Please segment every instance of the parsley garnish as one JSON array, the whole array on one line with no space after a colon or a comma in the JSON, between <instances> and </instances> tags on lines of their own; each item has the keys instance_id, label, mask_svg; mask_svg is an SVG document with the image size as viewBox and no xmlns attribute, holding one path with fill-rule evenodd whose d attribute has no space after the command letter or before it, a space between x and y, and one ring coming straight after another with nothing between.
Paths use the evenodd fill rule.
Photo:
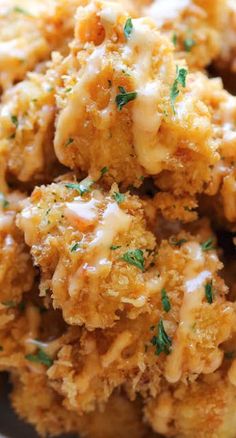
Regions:
<instances>
[{"instance_id":1,"label":"parsley garnish","mask_svg":"<svg viewBox=\"0 0 236 438\"><path fill-rule=\"evenodd\" d=\"M178 240L172 239L170 240L170 244L173 246L181 247L182 245L183 244L187 242L187 240L183 238L184 239L180 239Z\"/></svg>"},{"instance_id":2,"label":"parsley garnish","mask_svg":"<svg viewBox=\"0 0 236 438\"><path fill-rule=\"evenodd\" d=\"M5 197L3 193L0 192L0 202L2 205L2 206L4 209L8 207L9 203Z\"/></svg>"},{"instance_id":3,"label":"parsley garnish","mask_svg":"<svg viewBox=\"0 0 236 438\"><path fill-rule=\"evenodd\" d=\"M130 264L135 266L141 270L144 271L144 262L143 251L139 249L135 249L137 250L128 250L122 257L122 259Z\"/></svg>"},{"instance_id":4,"label":"parsley garnish","mask_svg":"<svg viewBox=\"0 0 236 438\"><path fill-rule=\"evenodd\" d=\"M107 173L108 173L109 169L109 168L105 166L105 167L102 168L100 172L101 172L101 176L102 176Z\"/></svg>"},{"instance_id":5,"label":"parsley garnish","mask_svg":"<svg viewBox=\"0 0 236 438\"><path fill-rule=\"evenodd\" d=\"M120 93L116 95L115 101L119 111L121 111L124 105L133 100L136 99L137 95L137 92L126 92L125 88L120 86L118 88L120 92Z\"/></svg>"},{"instance_id":6,"label":"parsley garnish","mask_svg":"<svg viewBox=\"0 0 236 438\"><path fill-rule=\"evenodd\" d=\"M189 37L185 39L184 42L184 48L186 52L191 52L192 48L196 45L196 42L190 37Z\"/></svg>"},{"instance_id":7,"label":"parsley garnish","mask_svg":"<svg viewBox=\"0 0 236 438\"><path fill-rule=\"evenodd\" d=\"M122 203L122 201L123 203L125 199L125 195L118 192L115 192L113 195L113 197L118 204Z\"/></svg>"},{"instance_id":8,"label":"parsley garnish","mask_svg":"<svg viewBox=\"0 0 236 438\"><path fill-rule=\"evenodd\" d=\"M78 249L80 245L77 241L76 243L71 246L70 249L71 252L76 252Z\"/></svg>"},{"instance_id":9,"label":"parsley garnish","mask_svg":"<svg viewBox=\"0 0 236 438\"><path fill-rule=\"evenodd\" d=\"M209 238L209 239L202 243L201 245L202 251L205 251L203 252L208 251L214 249L213 243L213 239L211 238Z\"/></svg>"},{"instance_id":10,"label":"parsley garnish","mask_svg":"<svg viewBox=\"0 0 236 438\"><path fill-rule=\"evenodd\" d=\"M16 5L13 9L14 12L21 13L26 15L30 15L28 11L27 11L21 7L17 6Z\"/></svg>"},{"instance_id":11,"label":"parsley garnish","mask_svg":"<svg viewBox=\"0 0 236 438\"><path fill-rule=\"evenodd\" d=\"M94 181L88 178L85 179L79 183L69 183L65 184L65 187L71 189L77 190L82 197L85 193L86 193L90 192L90 188L94 183Z\"/></svg>"},{"instance_id":12,"label":"parsley garnish","mask_svg":"<svg viewBox=\"0 0 236 438\"><path fill-rule=\"evenodd\" d=\"M65 144L65 147L71 144L72 142L73 144L74 139L72 138L68 138Z\"/></svg>"},{"instance_id":13,"label":"parsley garnish","mask_svg":"<svg viewBox=\"0 0 236 438\"><path fill-rule=\"evenodd\" d=\"M18 127L18 117L14 115L12 115L11 118L12 123L14 124L17 129Z\"/></svg>"},{"instance_id":14,"label":"parsley garnish","mask_svg":"<svg viewBox=\"0 0 236 438\"><path fill-rule=\"evenodd\" d=\"M171 350L172 342L171 338L169 337L165 331L164 327L163 322L164 321L160 320L157 327L157 335L153 336L153 338L151 340L152 345L154 345L156 347L155 354L158 355L163 352L167 354L168 355L169 354Z\"/></svg>"},{"instance_id":15,"label":"parsley garnish","mask_svg":"<svg viewBox=\"0 0 236 438\"><path fill-rule=\"evenodd\" d=\"M109 248L112 250L115 250L121 248L121 246L117 245L113 245Z\"/></svg>"},{"instance_id":16,"label":"parsley garnish","mask_svg":"<svg viewBox=\"0 0 236 438\"><path fill-rule=\"evenodd\" d=\"M170 311L171 307L170 301L167 295L166 289L163 288L161 291L161 298L162 304L164 311L168 313Z\"/></svg>"},{"instance_id":17,"label":"parsley garnish","mask_svg":"<svg viewBox=\"0 0 236 438\"><path fill-rule=\"evenodd\" d=\"M124 34L127 39L129 38L133 29L133 25L131 17L130 19L129 17L126 21L124 28Z\"/></svg>"},{"instance_id":18,"label":"parsley garnish","mask_svg":"<svg viewBox=\"0 0 236 438\"><path fill-rule=\"evenodd\" d=\"M68 93L72 91L72 88L70 87L66 89L65 92L66 93Z\"/></svg>"},{"instance_id":19,"label":"parsley garnish","mask_svg":"<svg viewBox=\"0 0 236 438\"><path fill-rule=\"evenodd\" d=\"M175 32L172 37L172 42L176 48L177 42L177 35Z\"/></svg>"},{"instance_id":20,"label":"parsley garnish","mask_svg":"<svg viewBox=\"0 0 236 438\"><path fill-rule=\"evenodd\" d=\"M53 364L53 360L41 349L40 348L36 354L29 354L25 356L26 359L32 362L41 363L46 366L49 367Z\"/></svg>"},{"instance_id":21,"label":"parsley garnish","mask_svg":"<svg viewBox=\"0 0 236 438\"><path fill-rule=\"evenodd\" d=\"M213 302L213 294L212 281L208 283L206 283L205 288L205 295L207 300L209 304L212 304Z\"/></svg>"},{"instance_id":22,"label":"parsley garnish","mask_svg":"<svg viewBox=\"0 0 236 438\"><path fill-rule=\"evenodd\" d=\"M170 95L171 106L174 114L176 114L175 107L174 108L175 101L179 94L180 93L179 86L180 85L185 88L186 86L186 77L188 72L187 71L185 68L179 68L177 65L176 72L176 78L171 88Z\"/></svg>"},{"instance_id":23,"label":"parsley garnish","mask_svg":"<svg viewBox=\"0 0 236 438\"><path fill-rule=\"evenodd\" d=\"M225 356L226 359L231 360L229 359L234 359L235 357L235 351L228 351L230 352L225 352L224 356Z\"/></svg>"}]
</instances>

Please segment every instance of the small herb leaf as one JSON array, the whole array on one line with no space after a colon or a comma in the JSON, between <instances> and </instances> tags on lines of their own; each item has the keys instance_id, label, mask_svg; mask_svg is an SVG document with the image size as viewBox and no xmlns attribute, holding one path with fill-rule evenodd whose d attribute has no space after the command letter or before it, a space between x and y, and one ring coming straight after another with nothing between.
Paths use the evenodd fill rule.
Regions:
<instances>
[{"instance_id":1,"label":"small herb leaf","mask_svg":"<svg viewBox=\"0 0 236 438\"><path fill-rule=\"evenodd\" d=\"M18 126L18 117L16 115L12 115L11 118L12 123L14 124L17 129Z\"/></svg>"},{"instance_id":2,"label":"small herb leaf","mask_svg":"<svg viewBox=\"0 0 236 438\"><path fill-rule=\"evenodd\" d=\"M9 203L2 192L0 192L0 204L2 205L3 209L7 208L9 204Z\"/></svg>"},{"instance_id":3,"label":"small herb leaf","mask_svg":"<svg viewBox=\"0 0 236 438\"><path fill-rule=\"evenodd\" d=\"M116 250L122 247L119 245L113 245L109 248L112 250Z\"/></svg>"},{"instance_id":4,"label":"small herb leaf","mask_svg":"<svg viewBox=\"0 0 236 438\"><path fill-rule=\"evenodd\" d=\"M127 262L132 265L136 266L138 268L142 271L144 271L144 262L143 251L139 249L135 249L137 250L129 250L122 256L122 260L123 260Z\"/></svg>"},{"instance_id":5,"label":"small herb leaf","mask_svg":"<svg viewBox=\"0 0 236 438\"><path fill-rule=\"evenodd\" d=\"M89 178L87 178L85 179L79 183L67 183L66 182L65 187L71 189L78 191L81 196L82 196L86 193L90 192L90 189L91 187L94 183L94 181Z\"/></svg>"},{"instance_id":6,"label":"small herb leaf","mask_svg":"<svg viewBox=\"0 0 236 438\"><path fill-rule=\"evenodd\" d=\"M187 240L185 239L180 239L178 240L174 239L170 239L170 244L173 246L181 247L182 245L183 244L187 242Z\"/></svg>"},{"instance_id":7,"label":"small herb leaf","mask_svg":"<svg viewBox=\"0 0 236 438\"><path fill-rule=\"evenodd\" d=\"M101 176L102 176L109 172L109 168L105 166L105 167L102 168L100 172L101 172Z\"/></svg>"},{"instance_id":8,"label":"small herb leaf","mask_svg":"<svg viewBox=\"0 0 236 438\"><path fill-rule=\"evenodd\" d=\"M130 19L129 17L126 21L124 28L124 34L127 39L129 38L133 29L133 25L131 17Z\"/></svg>"},{"instance_id":9,"label":"small herb leaf","mask_svg":"<svg viewBox=\"0 0 236 438\"><path fill-rule=\"evenodd\" d=\"M113 197L118 204L122 203L122 201L123 203L125 199L125 195L118 192L115 192L113 195Z\"/></svg>"},{"instance_id":10,"label":"small herb leaf","mask_svg":"<svg viewBox=\"0 0 236 438\"><path fill-rule=\"evenodd\" d=\"M137 92L133 91L134 92L126 92L125 88L120 86L118 87L120 92L120 93L116 95L115 101L119 111L121 111L124 105L133 100L136 99L137 95Z\"/></svg>"},{"instance_id":11,"label":"small herb leaf","mask_svg":"<svg viewBox=\"0 0 236 438\"><path fill-rule=\"evenodd\" d=\"M163 288L161 292L161 298L162 304L164 311L168 313L170 311L171 307L170 301L168 296L166 290Z\"/></svg>"},{"instance_id":12,"label":"small herb leaf","mask_svg":"<svg viewBox=\"0 0 236 438\"><path fill-rule=\"evenodd\" d=\"M171 106L174 114L176 113L175 108L175 101L179 94L180 93L179 86L180 85L184 88L186 87L186 83L187 71L185 68L179 68L177 65L176 72L176 78L171 88L170 95Z\"/></svg>"},{"instance_id":13,"label":"small herb leaf","mask_svg":"<svg viewBox=\"0 0 236 438\"><path fill-rule=\"evenodd\" d=\"M49 367L53 364L53 360L41 349L40 348L36 354L29 354L25 356L26 359L32 362L40 363L48 367Z\"/></svg>"},{"instance_id":14,"label":"small herb leaf","mask_svg":"<svg viewBox=\"0 0 236 438\"><path fill-rule=\"evenodd\" d=\"M153 344L156 348L155 353L157 354L155 355L159 355L163 352L168 355L169 354L171 350L172 342L171 338L169 337L165 331L164 327L163 322L164 321L160 320L157 327L157 335L153 336L153 338L151 340L152 346Z\"/></svg>"},{"instance_id":15,"label":"small herb leaf","mask_svg":"<svg viewBox=\"0 0 236 438\"><path fill-rule=\"evenodd\" d=\"M188 39L187 37L184 41L184 48L186 52L191 52L192 48L196 45L196 43L190 36Z\"/></svg>"},{"instance_id":16,"label":"small herb leaf","mask_svg":"<svg viewBox=\"0 0 236 438\"><path fill-rule=\"evenodd\" d=\"M77 241L76 243L71 246L70 249L71 252L76 252L78 249L80 245Z\"/></svg>"},{"instance_id":17,"label":"small herb leaf","mask_svg":"<svg viewBox=\"0 0 236 438\"><path fill-rule=\"evenodd\" d=\"M209 304L212 304L213 302L213 292L212 281L207 283L206 282L205 289L205 295L207 300Z\"/></svg>"},{"instance_id":18,"label":"small herb leaf","mask_svg":"<svg viewBox=\"0 0 236 438\"><path fill-rule=\"evenodd\" d=\"M209 239L202 243L201 245L202 251L205 251L203 252L208 251L214 249L213 243L213 239L211 238L209 238Z\"/></svg>"}]
</instances>

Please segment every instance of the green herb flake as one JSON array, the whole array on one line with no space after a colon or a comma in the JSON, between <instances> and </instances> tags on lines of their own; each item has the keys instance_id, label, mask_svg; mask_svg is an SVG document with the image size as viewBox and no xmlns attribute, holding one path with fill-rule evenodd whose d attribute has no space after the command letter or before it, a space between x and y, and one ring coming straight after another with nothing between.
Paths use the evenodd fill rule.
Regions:
<instances>
[{"instance_id":1,"label":"green herb flake","mask_svg":"<svg viewBox=\"0 0 236 438\"><path fill-rule=\"evenodd\" d=\"M113 245L109 248L112 250L116 250L122 247L119 245Z\"/></svg>"},{"instance_id":2,"label":"green herb flake","mask_svg":"<svg viewBox=\"0 0 236 438\"><path fill-rule=\"evenodd\" d=\"M167 290L163 288L161 291L161 296L162 306L164 310L164 311L168 313L170 311L171 307L170 301L166 291Z\"/></svg>"},{"instance_id":3,"label":"green herb flake","mask_svg":"<svg viewBox=\"0 0 236 438\"><path fill-rule=\"evenodd\" d=\"M209 238L209 239L202 243L201 246L203 252L210 251L208 250L212 250L214 249L213 242L213 238Z\"/></svg>"},{"instance_id":4,"label":"green herb flake","mask_svg":"<svg viewBox=\"0 0 236 438\"><path fill-rule=\"evenodd\" d=\"M159 356L162 352L168 355L171 351L172 341L165 331L164 327L163 322L164 321L160 320L157 326L157 335L153 336L151 340L152 345L156 347L155 354Z\"/></svg>"},{"instance_id":5,"label":"green herb flake","mask_svg":"<svg viewBox=\"0 0 236 438\"><path fill-rule=\"evenodd\" d=\"M71 252L76 252L79 248L80 244L77 242L71 246L70 249Z\"/></svg>"},{"instance_id":6,"label":"green herb flake","mask_svg":"<svg viewBox=\"0 0 236 438\"><path fill-rule=\"evenodd\" d=\"M71 138L68 138L65 144L65 148L66 147L73 143L74 139L70 137Z\"/></svg>"},{"instance_id":7,"label":"green herb flake","mask_svg":"<svg viewBox=\"0 0 236 438\"><path fill-rule=\"evenodd\" d=\"M224 355L226 359L230 360L235 358L235 351L228 351L230 352L225 352L225 354Z\"/></svg>"},{"instance_id":8,"label":"green herb flake","mask_svg":"<svg viewBox=\"0 0 236 438\"><path fill-rule=\"evenodd\" d=\"M189 37L185 39L184 42L184 48L186 52L191 52L192 48L196 45L196 42L190 37Z\"/></svg>"},{"instance_id":9,"label":"green herb flake","mask_svg":"<svg viewBox=\"0 0 236 438\"><path fill-rule=\"evenodd\" d=\"M70 93L72 90L72 88L70 87L66 89L65 92L66 93Z\"/></svg>"},{"instance_id":10,"label":"green herb flake","mask_svg":"<svg viewBox=\"0 0 236 438\"><path fill-rule=\"evenodd\" d=\"M172 37L172 42L175 47L177 46L177 35L175 32Z\"/></svg>"},{"instance_id":11,"label":"green herb flake","mask_svg":"<svg viewBox=\"0 0 236 438\"><path fill-rule=\"evenodd\" d=\"M82 197L85 193L89 193L90 191L91 186L94 184L94 181L89 178L87 178L85 179L79 183L69 183L65 184L65 187L69 189L77 190Z\"/></svg>"},{"instance_id":12,"label":"green herb flake","mask_svg":"<svg viewBox=\"0 0 236 438\"><path fill-rule=\"evenodd\" d=\"M11 118L12 123L14 124L17 129L18 127L18 117L16 115L12 115Z\"/></svg>"},{"instance_id":13,"label":"green herb flake","mask_svg":"<svg viewBox=\"0 0 236 438\"><path fill-rule=\"evenodd\" d=\"M176 72L176 78L171 88L170 94L170 98L172 110L174 114L176 114L175 107L175 101L179 94L180 93L179 86L180 84L184 89L186 86L186 79L188 71L184 68L179 68L177 65Z\"/></svg>"},{"instance_id":14,"label":"green herb flake","mask_svg":"<svg viewBox=\"0 0 236 438\"><path fill-rule=\"evenodd\" d=\"M137 92L133 91L134 92L127 92L124 87L119 86L118 88L120 92L116 97L115 100L117 106L119 111L121 111L124 105L133 100L136 99L137 95Z\"/></svg>"},{"instance_id":15,"label":"green herb flake","mask_svg":"<svg viewBox=\"0 0 236 438\"><path fill-rule=\"evenodd\" d=\"M5 306L9 308L14 308L16 307L16 303L14 301L8 300L10 301L4 301L1 303Z\"/></svg>"},{"instance_id":16,"label":"green herb flake","mask_svg":"<svg viewBox=\"0 0 236 438\"><path fill-rule=\"evenodd\" d=\"M144 267L144 260L143 251L139 249L135 249L137 250L129 250L122 256L122 260L123 260L130 264L135 266L144 272L145 268Z\"/></svg>"},{"instance_id":17,"label":"green herb flake","mask_svg":"<svg viewBox=\"0 0 236 438\"><path fill-rule=\"evenodd\" d=\"M209 304L212 304L213 302L213 292L212 281L207 283L206 282L205 289L205 296Z\"/></svg>"},{"instance_id":18,"label":"green herb flake","mask_svg":"<svg viewBox=\"0 0 236 438\"><path fill-rule=\"evenodd\" d=\"M6 198L2 192L0 192L0 204L2 205L3 209L7 208L9 204L9 203Z\"/></svg>"},{"instance_id":19,"label":"green herb flake","mask_svg":"<svg viewBox=\"0 0 236 438\"><path fill-rule=\"evenodd\" d=\"M171 238L170 243L172 246L181 247L185 242L186 244L187 240L183 238L184 239L175 240L177 239L172 239Z\"/></svg>"},{"instance_id":20,"label":"green herb flake","mask_svg":"<svg viewBox=\"0 0 236 438\"><path fill-rule=\"evenodd\" d=\"M109 168L105 166L105 167L102 168L100 172L101 172L101 176L102 176L109 172Z\"/></svg>"},{"instance_id":21,"label":"green herb flake","mask_svg":"<svg viewBox=\"0 0 236 438\"><path fill-rule=\"evenodd\" d=\"M53 360L41 349L40 348L36 354L29 354L24 357L31 362L40 363L48 367L49 367L53 364Z\"/></svg>"},{"instance_id":22,"label":"green herb flake","mask_svg":"<svg viewBox=\"0 0 236 438\"><path fill-rule=\"evenodd\" d=\"M19 6L15 6L13 9L14 12L21 13L25 15L30 15L28 11L23 8Z\"/></svg>"},{"instance_id":23,"label":"green herb flake","mask_svg":"<svg viewBox=\"0 0 236 438\"><path fill-rule=\"evenodd\" d=\"M129 38L131 34L133 29L133 25L131 17L130 19L129 17L126 21L124 28L124 34L127 40Z\"/></svg>"},{"instance_id":24,"label":"green herb flake","mask_svg":"<svg viewBox=\"0 0 236 438\"><path fill-rule=\"evenodd\" d=\"M125 201L125 195L118 192L115 192L113 195L113 197L118 204L120 204Z\"/></svg>"}]
</instances>

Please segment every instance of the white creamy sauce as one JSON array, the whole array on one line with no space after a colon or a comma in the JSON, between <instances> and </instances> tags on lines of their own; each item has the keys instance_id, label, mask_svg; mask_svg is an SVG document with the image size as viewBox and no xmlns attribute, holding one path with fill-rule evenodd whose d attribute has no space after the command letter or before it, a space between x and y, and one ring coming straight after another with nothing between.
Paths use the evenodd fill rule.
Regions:
<instances>
[{"instance_id":1,"label":"white creamy sauce","mask_svg":"<svg viewBox=\"0 0 236 438\"><path fill-rule=\"evenodd\" d=\"M65 215L70 219L77 221L78 219L86 224L90 225L92 224L97 220L98 216L97 206L98 202L96 199L92 198L90 201L86 202L81 199L76 200L72 201L74 202L66 203Z\"/></svg>"},{"instance_id":2,"label":"white creamy sauce","mask_svg":"<svg viewBox=\"0 0 236 438\"><path fill-rule=\"evenodd\" d=\"M181 12L186 8L191 5L191 0L154 0L151 6L147 7L144 11L145 15L152 17L155 21L158 26L161 26L167 22L175 21L178 17Z\"/></svg>"},{"instance_id":3,"label":"white creamy sauce","mask_svg":"<svg viewBox=\"0 0 236 438\"><path fill-rule=\"evenodd\" d=\"M196 309L200 307L205 295L205 285L208 279L210 279L212 275L210 271L204 269L204 256L201 248L199 244L195 242L190 242L184 245L188 248L191 260L187 261L187 265L184 272L184 293L183 302L180 311L180 320L176 335L176 338L173 343L173 349L171 355L167 357L165 373L166 379L171 383L175 383L180 380L182 373L182 368L184 361L184 350L186 346L187 338L193 327L194 321L194 313Z\"/></svg>"}]
</instances>

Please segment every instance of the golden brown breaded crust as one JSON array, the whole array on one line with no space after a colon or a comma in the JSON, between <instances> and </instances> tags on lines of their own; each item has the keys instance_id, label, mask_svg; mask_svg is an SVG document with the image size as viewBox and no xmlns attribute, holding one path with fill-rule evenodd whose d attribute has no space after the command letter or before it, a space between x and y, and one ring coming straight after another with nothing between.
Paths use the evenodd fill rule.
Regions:
<instances>
[{"instance_id":1,"label":"golden brown breaded crust","mask_svg":"<svg viewBox=\"0 0 236 438\"><path fill-rule=\"evenodd\" d=\"M20 210L20 204L24 197L25 196L17 192L13 192L7 196L5 196L0 192L0 303L8 302L19 303L24 292L29 292L33 284L34 278L34 272L30 256L29 251L25 244L22 233L15 225L16 215Z\"/></svg>"},{"instance_id":2,"label":"golden brown breaded crust","mask_svg":"<svg viewBox=\"0 0 236 438\"><path fill-rule=\"evenodd\" d=\"M217 159L207 107L193 93L187 78L185 83L187 69L184 62L175 63L172 44L159 33L153 22L148 18L132 19L133 28L128 38L124 35L124 27L129 15L113 3L95 1L78 9L75 32L75 38L71 46L71 54L63 61L65 79L63 86L57 90L57 103L59 108L54 145L58 160L73 169L78 168L96 177L101 168L106 166L110 169L105 178L109 184L114 180L122 183L126 188L129 184L140 185L140 177L144 175L156 175L166 168L171 172L185 168L185 173L191 173L191 179L198 180L193 190L199 190L209 177L209 165L213 164ZM127 96L131 101L126 103L126 92L131 93ZM192 190L186 183L186 190ZM193 167L197 169L193 174Z\"/></svg>"},{"instance_id":3,"label":"golden brown breaded crust","mask_svg":"<svg viewBox=\"0 0 236 438\"><path fill-rule=\"evenodd\" d=\"M146 408L146 415L156 431L165 433L165 436L172 436L180 438L235 438L235 403L236 388L229 381L223 372L215 372L217 373L207 375L192 383L188 384L182 384L171 392L167 391L160 395L158 399L152 400Z\"/></svg>"}]
</instances>

